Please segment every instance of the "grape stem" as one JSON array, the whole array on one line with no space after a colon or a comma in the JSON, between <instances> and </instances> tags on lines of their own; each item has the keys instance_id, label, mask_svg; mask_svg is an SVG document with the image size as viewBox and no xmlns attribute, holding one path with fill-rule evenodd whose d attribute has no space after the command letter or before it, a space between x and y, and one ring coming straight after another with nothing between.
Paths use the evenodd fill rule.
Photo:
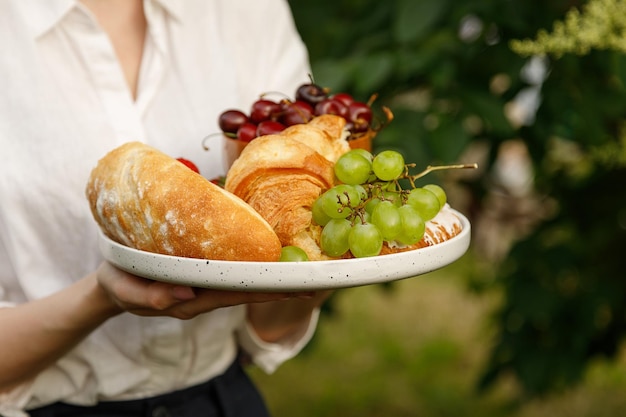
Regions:
<instances>
[{"instance_id":1,"label":"grape stem","mask_svg":"<svg viewBox=\"0 0 626 417\"><path fill-rule=\"evenodd\" d=\"M415 187L414 182L418 179L434 171L440 170L457 169L478 169L478 163L474 163L472 164L458 164L448 165L432 166L430 165L420 173L413 175L406 175L413 187ZM409 166L407 164L407 172Z\"/></svg>"}]
</instances>

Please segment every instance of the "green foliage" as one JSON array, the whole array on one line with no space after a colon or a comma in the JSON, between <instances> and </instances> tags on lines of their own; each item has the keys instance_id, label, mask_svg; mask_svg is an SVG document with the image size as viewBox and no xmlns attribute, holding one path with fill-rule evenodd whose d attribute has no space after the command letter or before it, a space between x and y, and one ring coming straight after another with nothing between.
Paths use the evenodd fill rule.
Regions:
<instances>
[{"instance_id":1,"label":"green foliage","mask_svg":"<svg viewBox=\"0 0 626 417\"><path fill-rule=\"evenodd\" d=\"M561 209L557 217L543 224L531 235L514 248L502 269L501 277L507 296L506 303L499 313L499 334L489 367L482 382L484 387L494 382L493 377L512 370L519 377L530 394L543 394L579 382L591 359L600 356L611 358L616 354L626 328L626 284L623 279L624 260L626 207L626 199L618 186L626 183L626 169L615 170L602 170L581 182L574 184L561 173L553 180L567 183L555 188L552 196L558 199Z\"/></svg>"},{"instance_id":2,"label":"green foliage","mask_svg":"<svg viewBox=\"0 0 626 417\"><path fill-rule=\"evenodd\" d=\"M378 94L377 105L390 107L397 118L377 138L375 146L402 150L409 157L420 156L419 161L446 163L455 162L472 138L488 135L500 141L515 134L503 112L504 104L510 97L505 94L495 94L489 90L491 77L502 70L511 80L511 92L520 86L519 71L526 61L501 44L488 45L487 38L496 34L489 32L490 14L497 15L504 6L494 0L487 8L484 1L467 2L460 6L455 2L443 0L398 0L382 2L368 0L333 2L326 1L310 2L291 0L301 33L310 50L315 80L333 91L347 91L364 101L374 93ZM462 19L471 13L482 19L484 27L470 39L463 40L457 35ZM513 23L516 9L504 7L504 15ZM469 131L467 119L480 121Z\"/></svg>"},{"instance_id":3,"label":"green foliage","mask_svg":"<svg viewBox=\"0 0 626 417\"><path fill-rule=\"evenodd\" d=\"M626 265L626 136L624 132L626 73L626 58L616 46L594 49L597 43L588 42L589 49L555 49L558 58L548 60L550 74L541 88L541 104L532 125L513 124L504 112L508 103L529 85L520 72L528 60L511 49L512 42L518 52L537 52L512 41L534 37L542 29L554 27L554 22L564 18L571 7L583 5L569 0L470 0L456 3L450 0L392 0L384 2L369 0L290 0L302 36L310 49L315 81L336 91L348 91L364 101L377 92L377 104L390 107L396 118L375 138L375 149L399 149L407 160L422 165L437 163L454 163L473 142L488 143L489 156L483 167L488 173L499 145L510 138L522 138L530 150L538 193L555 202L555 214L514 247L501 265L496 265L496 290L504 292L503 306L493 316L498 328L491 357L480 385L486 389L502 375L512 372L530 395L544 394L578 382L588 363L597 355L613 356L626 331L626 282L623 278ZM487 181L480 180L468 183L474 197L473 210L480 214ZM620 27L624 14L610 17L612 28ZM621 1L595 0L597 4L624 7ZM588 23L580 36L593 33ZM578 13L577 22L590 22ZM585 55L567 54L571 50Z\"/></svg>"},{"instance_id":4,"label":"green foliage","mask_svg":"<svg viewBox=\"0 0 626 417\"><path fill-rule=\"evenodd\" d=\"M537 183L541 191L559 204L555 217L541 225L526 239L514 247L500 273L506 296L506 304L499 313L500 330L489 368L483 380L485 387L493 382L493 377L512 370L519 377L530 394L544 394L579 382L590 361L597 357L613 357L621 344L626 330L626 283L624 276L626 245L626 167L623 163L624 147L623 129L626 91L616 72L623 64L625 58L620 52L594 51L582 57L565 56L551 63L552 77L548 78L542 90L543 101L534 124L522 131L536 165Z\"/></svg>"}]
</instances>

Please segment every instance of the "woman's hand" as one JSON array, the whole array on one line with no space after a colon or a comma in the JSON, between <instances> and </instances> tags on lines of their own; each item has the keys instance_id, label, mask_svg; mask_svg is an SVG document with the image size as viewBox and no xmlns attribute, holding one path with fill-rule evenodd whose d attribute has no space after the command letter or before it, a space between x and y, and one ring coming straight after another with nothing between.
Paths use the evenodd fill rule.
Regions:
<instances>
[{"instance_id":1,"label":"woman's hand","mask_svg":"<svg viewBox=\"0 0 626 417\"><path fill-rule=\"evenodd\" d=\"M308 294L244 292L212 290L195 288L145 279L127 273L104 261L97 272L97 279L100 285L120 314L124 311L143 316L168 316L183 319L190 319L200 314L224 307L245 304L284 300L296 297L306 297Z\"/></svg>"},{"instance_id":2,"label":"woman's hand","mask_svg":"<svg viewBox=\"0 0 626 417\"><path fill-rule=\"evenodd\" d=\"M297 337L307 329L314 310L320 307L333 292L329 290L310 293L300 293L293 299L275 302L252 304L248 306L248 321L261 339L267 342L278 342L283 339Z\"/></svg>"}]
</instances>

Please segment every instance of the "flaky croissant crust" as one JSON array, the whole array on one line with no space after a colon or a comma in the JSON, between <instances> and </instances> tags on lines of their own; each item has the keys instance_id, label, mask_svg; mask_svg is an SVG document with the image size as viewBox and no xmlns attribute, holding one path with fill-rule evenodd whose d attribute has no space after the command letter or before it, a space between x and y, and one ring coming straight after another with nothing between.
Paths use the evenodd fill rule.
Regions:
<instances>
[{"instance_id":1,"label":"flaky croissant crust","mask_svg":"<svg viewBox=\"0 0 626 417\"><path fill-rule=\"evenodd\" d=\"M294 237L310 226L312 220L311 206L321 192L333 186L335 182L334 171L334 162L344 153L350 149L345 136L345 120L337 116L328 115L318 117L311 123L291 126L279 134L259 137L249 143L229 170L225 182L225 189L240 197L254 208L273 228L284 246L295 244Z\"/></svg>"}]
</instances>

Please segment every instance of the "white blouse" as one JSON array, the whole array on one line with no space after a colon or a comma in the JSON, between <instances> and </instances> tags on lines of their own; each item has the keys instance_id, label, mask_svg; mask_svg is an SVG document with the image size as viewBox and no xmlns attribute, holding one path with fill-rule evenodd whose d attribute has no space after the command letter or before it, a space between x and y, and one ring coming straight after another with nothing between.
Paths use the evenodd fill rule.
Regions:
<instances>
[{"instance_id":1,"label":"white blouse","mask_svg":"<svg viewBox=\"0 0 626 417\"><path fill-rule=\"evenodd\" d=\"M176 157L183 157L196 163L204 176L211 178L224 173L220 135L208 141L210 151L202 149L203 137L218 132L217 115L227 108L247 109L262 92L279 91L292 96L297 85L308 80L308 58L285 0L144 0L149 28L141 68L137 99L133 101L109 40L89 11L74 0L4 0L0 2L0 204L0 306L7 307L54 293L93 271L102 260L96 244L97 227L91 215L84 192L89 172L106 152L127 141L140 140ZM269 372L297 353L313 334L317 317L313 319L306 334L297 340L280 344L263 343L246 323L244 306L217 310L188 321L165 318L149 318L126 314L110 319L70 353L30 382L0 397L1 416L25 416L20 410L41 406L58 400L87 405L100 400L119 400L154 395L196 384L220 373L234 360L238 344L253 355L255 362Z\"/></svg>"}]
</instances>

